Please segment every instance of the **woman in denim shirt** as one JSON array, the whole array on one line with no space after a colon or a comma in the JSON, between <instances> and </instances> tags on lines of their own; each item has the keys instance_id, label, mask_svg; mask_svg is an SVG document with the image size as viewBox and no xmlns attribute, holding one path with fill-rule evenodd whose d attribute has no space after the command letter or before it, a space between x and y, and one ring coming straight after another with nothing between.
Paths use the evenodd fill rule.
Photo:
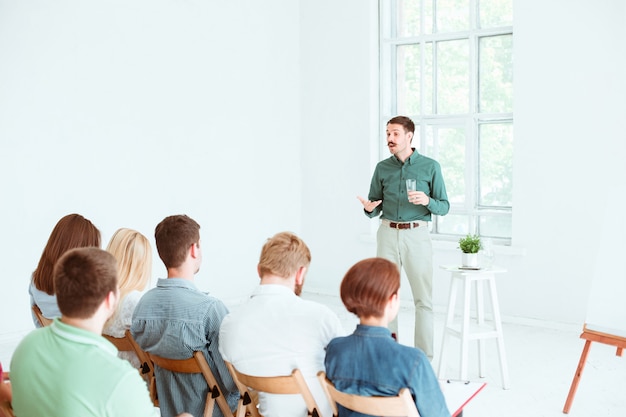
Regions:
<instances>
[{"instance_id":1,"label":"woman in denim shirt","mask_svg":"<svg viewBox=\"0 0 626 417\"><path fill-rule=\"evenodd\" d=\"M397 316L399 305L398 291L400 286L400 272L395 264L383 258L371 258L360 261L349 270L342 281L340 290L342 300L347 309L359 317L360 323L352 335L333 339L328 345L325 360L326 373L337 389L344 392L370 396L396 396L402 388L409 388L421 417L450 417L440 386L429 361L423 351L397 343L387 328L388 323ZM339 417L366 416L338 405Z\"/></svg>"}]
</instances>

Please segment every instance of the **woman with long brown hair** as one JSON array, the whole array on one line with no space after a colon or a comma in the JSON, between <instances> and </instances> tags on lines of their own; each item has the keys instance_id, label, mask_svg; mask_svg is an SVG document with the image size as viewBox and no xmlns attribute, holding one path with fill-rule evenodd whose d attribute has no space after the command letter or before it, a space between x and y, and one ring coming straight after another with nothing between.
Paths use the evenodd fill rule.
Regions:
<instances>
[{"instance_id":1,"label":"woman with long brown hair","mask_svg":"<svg viewBox=\"0 0 626 417\"><path fill-rule=\"evenodd\" d=\"M38 306L45 318L52 319L61 316L56 299L52 272L56 262L67 250L79 247L100 247L100 232L89 220L78 214L69 214L60 219L55 226L43 251L37 267L33 273L29 291L32 305ZM33 321L36 327L41 327L39 322L33 312Z\"/></svg>"}]
</instances>

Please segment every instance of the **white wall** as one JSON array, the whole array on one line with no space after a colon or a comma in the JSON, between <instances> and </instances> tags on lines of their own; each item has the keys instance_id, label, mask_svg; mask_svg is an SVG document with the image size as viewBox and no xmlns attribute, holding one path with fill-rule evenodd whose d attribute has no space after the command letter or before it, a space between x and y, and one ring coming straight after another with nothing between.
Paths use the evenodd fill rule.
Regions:
<instances>
[{"instance_id":1,"label":"white wall","mask_svg":"<svg viewBox=\"0 0 626 417\"><path fill-rule=\"evenodd\" d=\"M81 212L102 230L105 244L118 226L134 227L151 238L155 224L164 216L184 212L201 222L206 261L197 282L221 298L239 298L256 283L255 266L263 239L280 230L294 230L310 244L314 257L306 288L334 294L345 271L357 260L375 254L372 221L363 216L356 195L366 193L382 136L377 120L376 0L269 1L233 0L227 2L148 0L93 2L73 0L19 2L0 0L0 254L5 270L1 283L0 337L31 329L26 287L53 224L67 212ZM623 189L609 189L605 180L623 168L624 145L621 122L626 94L624 48L626 12L620 0L600 2L526 0L515 4L515 74L514 249L497 253L497 262L510 270L498 283L503 315L583 324L593 261L586 250L597 239L601 196L607 193L623 194ZM460 260L456 245L436 243L435 264L455 264ZM435 270L435 308L442 309L447 297L448 275ZM164 274L157 258L154 277Z\"/></svg>"},{"instance_id":2,"label":"white wall","mask_svg":"<svg viewBox=\"0 0 626 417\"><path fill-rule=\"evenodd\" d=\"M3 266L0 335L32 328L27 297L28 281L55 222L66 213L77 212L92 220L103 233L103 247L117 227L134 227L153 240L153 228L166 214L187 213L200 223L205 256L197 284L222 298L239 297L256 283L256 262L261 245L268 236L283 229L299 232L301 222L300 169L299 3L285 0L262 2L240 0L227 2L150 0L91 2L72 0L22 2L4 0L0 2L0 184L0 251ZM155 253L155 278L165 273Z\"/></svg>"}]
</instances>

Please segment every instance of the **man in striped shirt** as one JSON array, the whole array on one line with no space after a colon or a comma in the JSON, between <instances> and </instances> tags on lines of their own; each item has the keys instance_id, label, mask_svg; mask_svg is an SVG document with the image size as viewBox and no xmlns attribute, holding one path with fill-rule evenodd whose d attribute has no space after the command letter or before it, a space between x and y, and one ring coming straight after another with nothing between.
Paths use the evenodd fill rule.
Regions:
<instances>
[{"instance_id":1,"label":"man in striped shirt","mask_svg":"<svg viewBox=\"0 0 626 417\"><path fill-rule=\"evenodd\" d=\"M191 357L194 351L202 351L231 408L236 408L239 393L218 351L218 335L221 323L228 310L220 300L200 291L193 282L202 262L202 255L198 223L186 215L167 216L155 229L155 239L158 253L167 268L167 279L159 279L156 287L147 292L140 300L134 312L131 329L132 335L143 350L159 356L174 359L185 359ZM170 417L182 412L188 412L196 416L202 416L208 387L202 374L191 374L175 373L155 366L157 390L162 417ZM213 417L222 417L219 407L215 407Z\"/></svg>"}]
</instances>

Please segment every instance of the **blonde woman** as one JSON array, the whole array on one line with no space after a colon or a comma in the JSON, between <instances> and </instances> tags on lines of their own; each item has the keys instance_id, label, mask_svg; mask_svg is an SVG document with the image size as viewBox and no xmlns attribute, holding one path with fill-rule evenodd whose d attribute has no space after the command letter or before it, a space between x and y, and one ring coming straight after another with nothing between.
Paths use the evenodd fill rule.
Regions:
<instances>
[{"instance_id":1,"label":"blonde woman","mask_svg":"<svg viewBox=\"0 0 626 417\"><path fill-rule=\"evenodd\" d=\"M116 258L119 272L118 279L120 301L114 314L107 322L103 333L115 337L123 337L126 330L130 328L134 309L150 281L152 269L152 248L147 238L136 230L121 228L115 232L110 241L106 250ZM128 360L135 367L141 366L137 357L133 352L119 352L119 357Z\"/></svg>"}]
</instances>

